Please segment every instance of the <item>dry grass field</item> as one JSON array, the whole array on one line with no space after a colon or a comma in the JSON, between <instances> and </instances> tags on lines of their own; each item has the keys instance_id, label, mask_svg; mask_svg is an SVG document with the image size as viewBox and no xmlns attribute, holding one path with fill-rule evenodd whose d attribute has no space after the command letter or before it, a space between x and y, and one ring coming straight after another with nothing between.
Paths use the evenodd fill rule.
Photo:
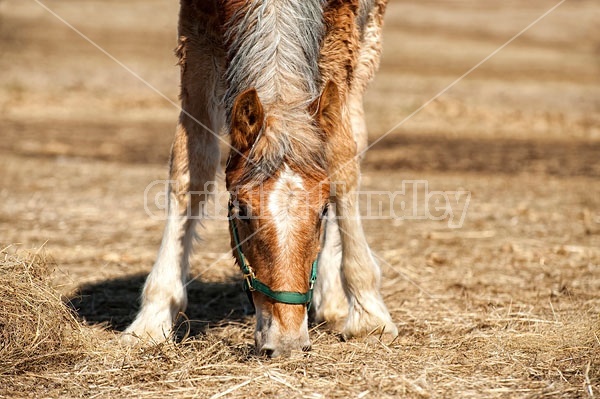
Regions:
<instances>
[{"instance_id":1,"label":"dry grass field","mask_svg":"<svg viewBox=\"0 0 600 399\"><path fill-rule=\"evenodd\" d=\"M403 181L427 181L429 191L467 190L472 194L462 228L450 229L447 220L365 220L366 234L382 266L384 296L401 334L393 343L380 342L377 336L343 342L338 335L315 325L311 330L312 352L270 361L253 355L253 319L240 286L239 273L230 255L226 222L206 220L192 263L188 320L179 327L180 342L146 349L121 348L115 338L133 317L145 275L150 270L161 236L162 222L149 217L144 208L144 191L151 182L166 178L168 153L178 111L167 99L177 102L178 74L174 55L177 3L157 0L40 0L107 53L100 51L33 0L0 0L0 397L186 398L273 397L304 398L600 398L600 23L600 3L592 0L569 0L409 119L411 114L553 6L557 1L391 0L386 21L383 65L365 100L372 146L364 162L363 188L376 191L399 191ZM407 196L408 205L423 206L424 186L419 185L416 199Z\"/></svg>"}]
</instances>

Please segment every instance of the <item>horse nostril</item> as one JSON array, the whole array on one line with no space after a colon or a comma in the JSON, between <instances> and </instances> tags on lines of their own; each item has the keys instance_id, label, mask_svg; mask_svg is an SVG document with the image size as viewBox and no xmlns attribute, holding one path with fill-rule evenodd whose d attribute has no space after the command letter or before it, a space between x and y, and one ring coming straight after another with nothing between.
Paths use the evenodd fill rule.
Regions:
<instances>
[{"instance_id":1,"label":"horse nostril","mask_svg":"<svg viewBox=\"0 0 600 399\"><path fill-rule=\"evenodd\" d=\"M271 358L273 358L275 354L275 350L273 349L263 349L262 353L268 357Z\"/></svg>"}]
</instances>

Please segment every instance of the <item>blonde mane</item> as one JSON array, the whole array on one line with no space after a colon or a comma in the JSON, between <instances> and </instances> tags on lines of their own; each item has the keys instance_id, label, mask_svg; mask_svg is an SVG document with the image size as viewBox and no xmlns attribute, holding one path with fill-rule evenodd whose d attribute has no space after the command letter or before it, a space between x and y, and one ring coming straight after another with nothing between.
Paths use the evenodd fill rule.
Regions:
<instances>
[{"instance_id":1,"label":"blonde mane","mask_svg":"<svg viewBox=\"0 0 600 399\"><path fill-rule=\"evenodd\" d=\"M233 104L237 96L246 89L255 88L265 110L265 125L248 156L246 179L265 180L285 162L302 166L305 170L325 168L319 134L314 124L314 119L309 113L308 106L319 94L321 83L319 67L320 46L325 30L323 18L324 0L252 0L238 6L226 23L224 36L228 51L228 60L225 78L228 84L224 99L225 110L229 126Z\"/></svg>"}]
</instances>

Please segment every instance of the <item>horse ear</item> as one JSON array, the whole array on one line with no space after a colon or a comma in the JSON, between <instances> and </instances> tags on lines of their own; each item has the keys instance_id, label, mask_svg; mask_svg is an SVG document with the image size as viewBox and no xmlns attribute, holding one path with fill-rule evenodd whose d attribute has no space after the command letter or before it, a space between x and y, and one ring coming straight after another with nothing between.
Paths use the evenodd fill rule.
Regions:
<instances>
[{"instance_id":1,"label":"horse ear","mask_svg":"<svg viewBox=\"0 0 600 399\"><path fill-rule=\"evenodd\" d=\"M238 96L235 101L233 106L231 120L231 140L233 147L242 152L252 147L259 134L263 124L264 118L264 111L256 90L253 88L245 91Z\"/></svg>"},{"instance_id":2,"label":"horse ear","mask_svg":"<svg viewBox=\"0 0 600 399\"><path fill-rule=\"evenodd\" d=\"M311 106L311 111L315 114L318 123L326 137L329 139L331 134L334 132L341 122L341 102L339 90L337 86L333 81L329 80L325 86L321 95Z\"/></svg>"}]
</instances>

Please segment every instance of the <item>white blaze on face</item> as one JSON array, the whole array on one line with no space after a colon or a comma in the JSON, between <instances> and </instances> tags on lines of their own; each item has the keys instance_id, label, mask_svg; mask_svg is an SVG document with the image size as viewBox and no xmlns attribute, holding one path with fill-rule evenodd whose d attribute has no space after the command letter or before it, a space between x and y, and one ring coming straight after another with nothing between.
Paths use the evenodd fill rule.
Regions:
<instances>
[{"instance_id":1,"label":"white blaze on face","mask_svg":"<svg viewBox=\"0 0 600 399\"><path fill-rule=\"evenodd\" d=\"M288 165L284 165L284 169L279 176L269 197L268 202L268 208L274 222L276 228L279 247L284 255L286 251L290 246L290 241L293 237L293 233L297 229L299 209L304 205L301 203L303 196L301 194L304 189L302 177L290 169Z\"/></svg>"}]
</instances>

